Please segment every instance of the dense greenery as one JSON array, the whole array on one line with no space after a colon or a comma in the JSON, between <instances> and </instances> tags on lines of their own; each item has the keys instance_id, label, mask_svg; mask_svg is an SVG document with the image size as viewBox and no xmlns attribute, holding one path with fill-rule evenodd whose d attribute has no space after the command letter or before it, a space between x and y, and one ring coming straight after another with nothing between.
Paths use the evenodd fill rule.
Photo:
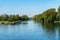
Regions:
<instances>
[{"instance_id":1,"label":"dense greenery","mask_svg":"<svg viewBox=\"0 0 60 40\"><path fill-rule=\"evenodd\" d=\"M51 8L45 11L44 12L37 15L35 15L31 18L34 20L38 22L49 23L60 23L60 5L58 9L57 12L55 8ZM0 15L0 22L3 21L7 21L11 22L16 21L25 21L29 20L28 16L26 15L18 16L20 15L12 15L2 14L4 15Z\"/></svg>"},{"instance_id":2,"label":"dense greenery","mask_svg":"<svg viewBox=\"0 0 60 40\"><path fill-rule=\"evenodd\" d=\"M60 20L60 8L59 6L58 10L57 12L55 8L51 8L47 10L40 14L36 15L35 15L31 18L33 18L33 20L42 22L46 23L50 23L59 22Z\"/></svg>"},{"instance_id":3,"label":"dense greenery","mask_svg":"<svg viewBox=\"0 0 60 40\"><path fill-rule=\"evenodd\" d=\"M20 16L19 20L25 21L29 20L29 17L27 15L23 15L21 16Z\"/></svg>"},{"instance_id":4,"label":"dense greenery","mask_svg":"<svg viewBox=\"0 0 60 40\"><path fill-rule=\"evenodd\" d=\"M2 14L4 15L0 15L0 21L25 21L29 19L27 15L20 16L18 15L12 15Z\"/></svg>"}]
</instances>

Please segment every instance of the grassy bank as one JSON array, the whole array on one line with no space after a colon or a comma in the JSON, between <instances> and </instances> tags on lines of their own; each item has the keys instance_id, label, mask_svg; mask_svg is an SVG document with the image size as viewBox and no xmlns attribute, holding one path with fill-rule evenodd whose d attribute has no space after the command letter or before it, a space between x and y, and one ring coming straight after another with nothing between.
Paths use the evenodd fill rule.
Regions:
<instances>
[{"instance_id":1,"label":"grassy bank","mask_svg":"<svg viewBox=\"0 0 60 40\"><path fill-rule=\"evenodd\" d=\"M20 21L0 21L0 24L20 24L22 22Z\"/></svg>"},{"instance_id":2,"label":"grassy bank","mask_svg":"<svg viewBox=\"0 0 60 40\"><path fill-rule=\"evenodd\" d=\"M55 23L60 23L60 20L56 21L53 22Z\"/></svg>"}]
</instances>

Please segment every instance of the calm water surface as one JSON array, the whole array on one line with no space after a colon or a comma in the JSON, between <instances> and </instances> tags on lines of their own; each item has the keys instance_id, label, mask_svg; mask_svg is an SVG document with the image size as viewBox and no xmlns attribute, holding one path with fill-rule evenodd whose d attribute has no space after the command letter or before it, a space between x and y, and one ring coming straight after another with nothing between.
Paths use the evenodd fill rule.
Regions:
<instances>
[{"instance_id":1,"label":"calm water surface","mask_svg":"<svg viewBox=\"0 0 60 40\"><path fill-rule=\"evenodd\" d=\"M44 25L40 23L36 23L33 21L26 21L26 24L24 23L13 25L0 25L0 40L60 40L60 27L59 26L55 26L52 24L47 24L49 25L44 24Z\"/></svg>"}]
</instances>

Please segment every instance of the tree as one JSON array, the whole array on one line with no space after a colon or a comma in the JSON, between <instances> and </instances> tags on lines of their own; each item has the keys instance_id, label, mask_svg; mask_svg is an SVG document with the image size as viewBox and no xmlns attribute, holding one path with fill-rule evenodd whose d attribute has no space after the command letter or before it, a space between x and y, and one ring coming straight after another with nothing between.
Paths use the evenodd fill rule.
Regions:
<instances>
[{"instance_id":1,"label":"tree","mask_svg":"<svg viewBox=\"0 0 60 40\"><path fill-rule=\"evenodd\" d=\"M33 16L33 20L34 19L38 21L41 21L45 23L48 22L54 22L56 19L56 15L57 13L55 9L53 8L51 8L45 11L41 14L40 14Z\"/></svg>"},{"instance_id":2,"label":"tree","mask_svg":"<svg viewBox=\"0 0 60 40\"><path fill-rule=\"evenodd\" d=\"M21 17L20 15L20 20L24 21L29 20L28 16L26 15L22 15Z\"/></svg>"},{"instance_id":3,"label":"tree","mask_svg":"<svg viewBox=\"0 0 60 40\"><path fill-rule=\"evenodd\" d=\"M58 12L60 15L60 7L59 5Z\"/></svg>"},{"instance_id":4,"label":"tree","mask_svg":"<svg viewBox=\"0 0 60 40\"><path fill-rule=\"evenodd\" d=\"M60 20L60 7L59 5L57 16L56 15L57 20Z\"/></svg>"}]
</instances>

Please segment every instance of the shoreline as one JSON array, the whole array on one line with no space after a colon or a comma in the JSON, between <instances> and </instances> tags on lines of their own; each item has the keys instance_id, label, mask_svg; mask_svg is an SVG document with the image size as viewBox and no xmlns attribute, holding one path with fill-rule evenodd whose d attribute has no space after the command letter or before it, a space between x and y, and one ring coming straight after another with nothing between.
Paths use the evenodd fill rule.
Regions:
<instances>
[{"instance_id":1,"label":"shoreline","mask_svg":"<svg viewBox=\"0 0 60 40\"><path fill-rule=\"evenodd\" d=\"M8 21L0 21L0 24L20 24L22 22L20 21L10 21L12 22Z\"/></svg>"}]
</instances>

